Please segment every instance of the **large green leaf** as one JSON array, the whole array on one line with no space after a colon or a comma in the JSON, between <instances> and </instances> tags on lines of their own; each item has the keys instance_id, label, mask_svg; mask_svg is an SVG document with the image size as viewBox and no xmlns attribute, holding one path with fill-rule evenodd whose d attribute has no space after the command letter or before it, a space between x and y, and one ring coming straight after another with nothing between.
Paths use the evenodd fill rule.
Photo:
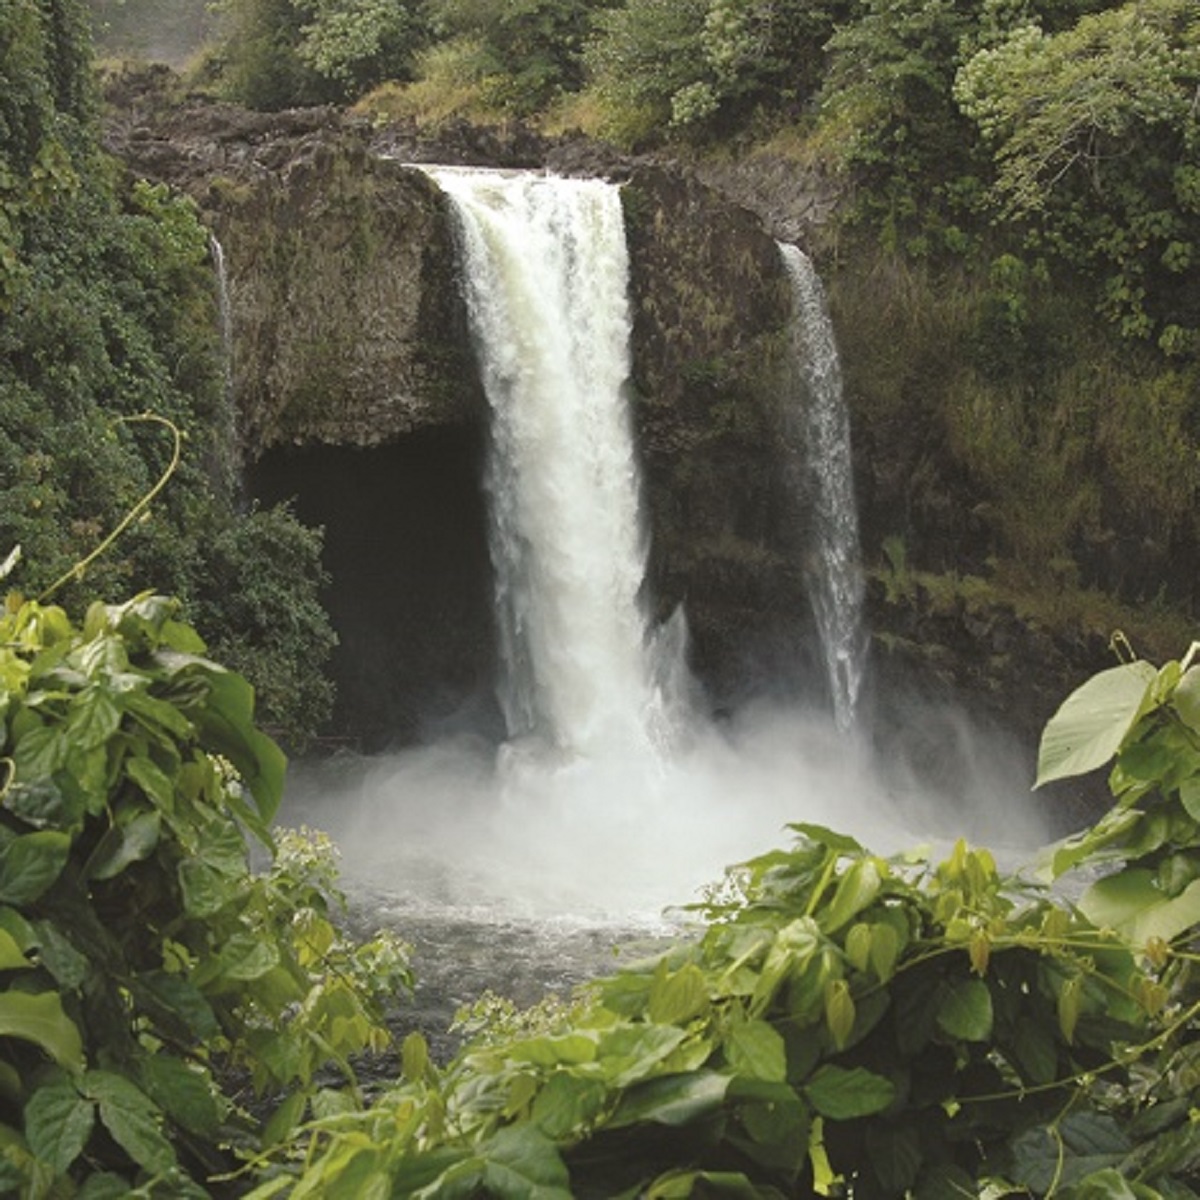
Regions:
<instances>
[{"instance_id":1,"label":"large green leaf","mask_svg":"<svg viewBox=\"0 0 1200 1200\"><path fill-rule=\"evenodd\" d=\"M846 1120L874 1114L888 1107L895 1097L895 1087L890 1080L860 1067L848 1069L827 1063L819 1068L804 1086L803 1091L810 1103L822 1116L837 1120Z\"/></svg>"},{"instance_id":2,"label":"large green leaf","mask_svg":"<svg viewBox=\"0 0 1200 1200\"><path fill-rule=\"evenodd\" d=\"M539 1130L529 1125L514 1125L500 1130L479 1148L486 1163L484 1177L487 1194L501 1200L572 1200L569 1175L554 1143Z\"/></svg>"},{"instance_id":3,"label":"large green leaf","mask_svg":"<svg viewBox=\"0 0 1200 1200\"><path fill-rule=\"evenodd\" d=\"M1169 898L1155 885L1155 873L1147 869L1134 868L1100 879L1087 890L1079 902L1080 911L1097 927L1115 929L1137 946L1144 946L1152 937L1169 941L1185 931L1200 924L1200 880L1194 881L1175 897Z\"/></svg>"},{"instance_id":4,"label":"large green leaf","mask_svg":"<svg viewBox=\"0 0 1200 1200\"><path fill-rule=\"evenodd\" d=\"M985 983L977 978L957 981L946 986L939 996L937 1015L937 1023L947 1034L968 1041L984 1041L991 1035L993 1022L993 1010L991 994Z\"/></svg>"},{"instance_id":5,"label":"large green leaf","mask_svg":"<svg viewBox=\"0 0 1200 1200\"><path fill-rule=\"evenodd\" d=\"M126 807L119 814L116 822L105 834L88 860L85 872L86 877L95 880L107 880L115 877L133 863L143 860L152 854L159 841L161 822L160 814L154 810L138 812Z\"/></svg>"},{"instance_id":6,"label":"large green leaf","mask_svg":"<svg viewBox=\"0 0 1200 1200\"><path fill-rule=\"evenodd\" d=\"M121 720L121 710L110 691L98 685L92 685L75 697L66 722L65 731L73 745L87 749L105 744L119 728Z\"/></svg>"},{"instance_id":7,"label":"large green leaf","mask_svg":"<svg viewBox=\"0 0 1200 1200\"><path fill-rule=\"evenodd\" d=\"M221 1111L217 1101L211 1076L206 1072L164 1052L160 1052L147 1060L143 1068L143 1082L151 1098L174 1120L185 1129L200 1136L211 1137L216 1135L221 1119Z\"/></svg>"},{"instance_id":8,"label":"large green leaf","mask_svg":"<svg viewBox=\"0 0 1200 1200\"><path fill-rule=\"evenodd\" d=\"M286 759L280 748L254 725L254 690L244 678L213 663L165 650L157 656L164 664L177 666L177 675L202 680L205 685L202 702L183 706L197 725L206 749L225 756L232 762L255 798L264 822L273 819L282 798Z\"/></svg>"},{"instance_id":9,"label":"large green leaf","mask_svg":"<svg viewBox=\"0 0 1200 1200\"><path fill-rule=\"evenodd\" d=\"M765 1021L754 1020L735 1023L731 1028L725 1049L731 1067L740 1074L772 1082L783 1082L787 1075L786 1050L784 1040L777 1030Z\"/></svg>"},{"instance_id":10,"label":"large green leaf","mask_svg":"<svg viewBox=\"0 0 1200 1200\"><path fill-rule=\"evenodd\" d=\"M836 932L871 904L879 893L882 883L880 873L876 861L869 857L856 860L841 877L832 900L827 909L818 917L821 928L828 934Z\"/></svg>"},{"instance_id":11,"label":"large green leaf","mask_svg":"<svg viewBox=\"0 0 1200 1200\"><path fill-rule=\"evenodd\" d=\"M1057 1126L1031 1128L1018 1136L1012 1144L1011 1182L1030 1188L1036 1194L1044 1194L1054 1186L1067 1187L1095 1172L1118 1165L1131 1148L1130 1143L1113 1117L1085 1110L1067 1115Z\"/></svg>"},{"instance_id":12,"label":"large green leaf","mask_svg":"<svg viewBox=\"0 0 1200 1200\"><path fill-rule=\"evenodd\" d=\"M78 1029L64 1011L57 992L30 993L9 991L0 995L0 1036L10 1036L37 1043L60 1065L72 1071L82 1070L84 1063L82 1042Z\"/></svg>"},{"instance_id":13,"label":"large green leaf","mask_svg":"<svg viewBox=\"0 0 1200 1200\"><path fill-rule=\"evenodd\" d=\"M1085 773L1104 765L1115 755L1138 720L1153 707L1157 672L1148 662L1136 661L1101 672L1090 679L1068 697L1045 727L1039 751L1036 786Z\"/></svg>"},{"instance_id":14,"label":"large green leaf","mask_svg":"<svg viewBox=\"0 0 1200 1200\"><path fill-rule=\"evenodd\" d=\"M1184 722L1194 731L1200 732L1200 667L1192 667L1185 673L1175 689L1172 698L1173 705Z\"/></svg>"},{"instance_id":15,"label":"large green leaf","mask_svg":"<svg viewBox=\"0 0 1200 1200\"><path fill-rule=\"evenodd\" d=\"M670 972L664 963L656 973L650 990L648 1002L648 1015L651 1021L661 1024L683 1024L704 1012L708 1006L707 982L703 971L693 963L688 963L677 971Z\"/></svg>"},{"instance_id":16,"label":"large green leaf","mask_svg":"<svg viewBox=\"0 0 1200 1200\"><path fill-rule=\"evenodd\" d=\"M169 1172L177 1164L174 1149L161 1131L161 1112L148 1096L123 1076L103 1071L90 1071L84 1078L83 1090L98 1102L101 1120L111 1135L133 1160L154 1174Z\"/></svg>"},{"instance_id":17,"label":"large green leaf","mask_svg":"<svg viewBox=\"0 0 1200 1200\"><path fill-rule=\"evenodd\" d=\"M592 1126L604 1105L608 1094L602 1080L562 1071L553 1074L537 1094L531 1110L530 1120L548 1136L557 1140L572 1140Z\"/></svg>"},{"instance_id":18,"label":"large green leaf","mask_svg":"<svg viewBox=\"0 0 1200 1200\"><path fill-rule=\"evenodd\" d=\"M25 1105L25 1133L31 1149L38 1158L52 1166L57 1173L64 1174L83 1150L94 1126L95 1106L91 1100L81 1095L73 1083L64 1082L40 1087Z\"/></svg>"},{"instance_id":19,"label":"large green leaf","mask_svg":"<svg viewBox=\"0 0 1200 1200\"><path fill-rule=\"evenodd\" d=\"M892 1125L876 1123L869 1128L866 1135L866 1146L871 1169L887 1195L902 1196L912 1187L916 1180L923 1161L920 1135L915 1124Z\"/></svg>"},{"instance_id":20,"label":"large green leaf","mask_svg":"<svg viewBox=\"0 0 1200 1200\"><path fill-rule=\"evenodd\" d=\"M57 880L66 864L72 840L67 833L55 830L40 830L10 839L0 847L0 901L18 905L28 904L36 900Z\"/></svg>"},{"instance_id":21,"label":"large green leaf","mask_svg":"<svg viewBox=\"0 0 1200 1200\"><path fill-rule=\"evenodd\" d=\"M623 1096L612 1119L607 1123L609 1128L620 1128L644 1121L670 1126L682 1126L706 1117L720 1107L731 1082L730 1076L711 1071L695 1071L656 1078L629 1089Z\"/></svg>"},{"instance_id":22,"label":"large green leaf","mask_svg":"<svg viewBox=\"0 0 1200 1200\"><path fill-rule=\"evenodd\" d=\"M0 927L0 970L24 969L33 966L13 936L6 930Z\"/></svg>"}]
</instances>

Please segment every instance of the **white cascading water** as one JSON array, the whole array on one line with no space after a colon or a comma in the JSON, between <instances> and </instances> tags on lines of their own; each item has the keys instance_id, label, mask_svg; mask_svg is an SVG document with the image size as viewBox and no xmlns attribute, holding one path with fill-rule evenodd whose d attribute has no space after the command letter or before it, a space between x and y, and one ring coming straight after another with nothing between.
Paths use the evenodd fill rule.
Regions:
<instances>
[{"instance_id":1,"label":"white cascading water","mask_svg":"<svg viewBox=\"0 0 1200 1200\"><path fill-rule=\"evenodd\" d=\"M809 258L794 245L778 243L792 289L794 311L791 332L802 393L794 400L802 418L804 454L809 473L811 550L808 561L808 587L822 645L836 725L843 733L853 729L864 670L865 642L861 618L864 586L860 562L857 515L853 486L848 413L844 402L839 357L821 282Z\"/></svg>"},{"instance_id":2,"label":"white cascading water","mask_svg":"<svg viewBox=\"0 0 1200 1200\"><path fill-rule=\"evenodd\" d=\"M290 820L329 829L344 853L344 864L377 916L411 931L424 913L423 936L455 970L480 955L500 970L534 953L551 924L657 925L664 906L691 901L729 865L788 841L786 822L813 821L857 834L879 850L911 844L910 829L945 830L942 808L904 784L898 763L877 777L866 753L851 753L827 713L752 701L714 723L688 710L681 619L651 633L640 600L647 549L640 522L637 463L625 393L630 366L627 260L619 194L609 183L525 174L424 167L451 200L459 219L461 266L494 428L488 480L508 741L502 746L468 728L425 745L350 764L335 758L290 783ZM861 670L857 542L836 355L818 286L807 263L783 249L796 289L796 449L814 452L821 478L813 487L819 568L810 586L829 651L838 725L852 723ZM957 788L953 829L967 830L968 788ZM478 927L491 930L461 946L447 930ZM982 790L981 819L1000 811L990 784ZM564 962L563 941L549 938L548 962ZM516 920L513 937L495 932Z\"/></svg>"},{"instance_id":3,"label":"white cascading water","mask_svg":"<svg viewBox=\"0 0 1200 1200\"><path fill-rule=\"evenodd\" d=\"M217 464L214 470L217 484L235 497L240 495L241 487L233 364L234 337L232 307L224 248L218 238L210 232L209 247L217 283L218 320L221 344L222 390L222 404L219 422Z\"/></svg>"},{"instance_id":4,"label":"white cascading water","mask_svg":"<svg viewBox=\"0 0 1200 1200\"><path fill-rule=\"evenodd\" d=\"M640 599L647 551L639 514L638 472L626 392L631 365L627 251L618 189L603 180L439 168L429 171L454 204L459 223L469 313L492 415L489 478L497 615L502 663L501 697L510 739L530 738L571 755L594 757L659 748L669 737L669 721L647 621Z\"/></svg>"}]
</instances>

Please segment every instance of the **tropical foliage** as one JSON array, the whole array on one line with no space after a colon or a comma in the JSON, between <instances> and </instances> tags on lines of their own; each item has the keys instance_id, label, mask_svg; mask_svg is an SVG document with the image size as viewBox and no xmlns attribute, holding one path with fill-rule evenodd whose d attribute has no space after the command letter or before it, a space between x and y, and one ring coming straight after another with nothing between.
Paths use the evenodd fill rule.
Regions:
<instances>
[{"instance_id":1,"label":"tropical foliage","mask_svg":"<svg viewBox=\"0 0 1200 1200\"><path fill-rule=\"evenodd\" d=\"M222 653L252 672L269 703L268 719L293 741L302 741L329 711L330 689L319 677L334 638L318 602L320 539L281 511L244 518L236 509L236 453L217 331L215 283L209 240L191 204L160 187L125 179L98 145L85 8L78 0L18 0L0 9L0 417L0 546L25 549L14 580L30 595L63 578L58 598L69 605L91 595L127 595L133 581L181 596ZM85 587L71 571L130 512L170 465L175 481L129 528L116 551L90 563ZM231 608L237 589L211 590L214 578L239 579L242 614ZM282 655L257 656L267 627ZM165 430L173 428L183 437L181 448ZM257 612L244 614L253 595Z\"/></svg>"},{"instance_id":2,"label":"tropical foliage","mask_svg":"<svg viewBox=\"0 0 1200 1200\"><path fill-rule=\"evenodd\" d=\"M204 644L163 597L145 595L119 606L92 605L78 628L61 609L11 597L0 619L0 1105L0 1191L29 1197L204 1196L199 1181L237 1165L230 1148L257 1147L319 1100L316 1069L334 1064L354 1083L349 1057L387 1042L380 1005L409 982L404 949L386 936L360 947L346 944L335 928L337 894L327 844L292 836L276 848L268 829L282 793L284 755L252 723L253 692L245 680L203 657ZM246 1089L281 1106L265 1128L244 1109ZM251 871L248 838L273 855L269 870Z\"/></svg>"}]
</instances>

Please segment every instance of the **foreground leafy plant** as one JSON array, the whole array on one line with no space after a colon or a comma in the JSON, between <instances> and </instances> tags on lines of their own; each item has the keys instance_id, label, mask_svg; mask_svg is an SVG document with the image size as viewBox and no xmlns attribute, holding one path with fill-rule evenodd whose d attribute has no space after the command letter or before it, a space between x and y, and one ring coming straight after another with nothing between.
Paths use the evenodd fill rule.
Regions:
<instances>
[{"instance_id":1,"label":"foreground leafy plant","mask_svg":"<svg viewBox=\"0 0 1200 1200\"><path fill-rule=\"evenodd\" d=\"M989 853L960 844L937 866L918 858L884 859L827 828L796 824L796 844L741 865L696 911L705 924L695 938L590 986L571 1004L519 1016L501 1008L444 1071L435 1069L418 1034L404 1043L404 1078L371 1109L320 1119L262 1164L266 1177L252 1197L332 1195L555 1197L959 1196L1013 1192L1064 1197L1191 1197L1200 1171L1200 1116L1194 1099L1200 1065L1200 999L1196 985L1197 789L1200 785L1200 672L1188 659L1157 670L1141 662L1104 674L1070 698L1048 728L1041 755L1042 781L1090 770L1116 756L1114 814L1053 852L1050 867L1060 873L1116 863L1118 872L1091 885L1078 907L1041 881L1002 877Z\"/></svg>"},{"instance_id":2,"label":"foreground leafy plant","mask_svg":"<svg viewBox=\"0 0 1200 1200\"><path fill-rule=\"evenodd\" d=\"M0 1191L18 1188L23 1196L62 1196L207 1195L197 1180L231 1166L230 1147L257 1147L259 1126L240 1109L230 1081L247 1073L256 1091L284 1098L265 1135L283 1135L316 1093L315 1071L332 1060L349 1071L349 1057L386 1041L379 1001L409 978L404 954L385 939L356 951L340 940L329 917L334 893L327 848L289 838L270 870L254 874L248 863L248 834L273 851L269 827L282 793L284 755L253 724L253 693L246 681L203 657L204 645L167 599L147 594L121 606L92 605L80 629L58 608L12 598L0 619L0 799Z\"/></svg>"}]
</instances>

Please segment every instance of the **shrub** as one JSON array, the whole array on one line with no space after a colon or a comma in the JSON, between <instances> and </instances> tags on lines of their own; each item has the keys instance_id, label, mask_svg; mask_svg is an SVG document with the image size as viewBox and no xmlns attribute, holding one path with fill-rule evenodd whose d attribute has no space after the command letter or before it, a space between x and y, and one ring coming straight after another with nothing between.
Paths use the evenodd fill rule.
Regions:
<instances>
[{"instance_id":1,"label":"shrub","mask_svg":"<svg viewBox=\"0 0 1200 1200\"><path fill-rule=\"evenodd\" d=\"M0 1188L32 1196L85 1195L204 1196L199 1180L236 1164L231 1149L255 1150L263 1129L240 1107L234 1082L246 1072L257 1091L281 1102L268 1135L284 1134L317 1094L316 1069L332 1060L349 1073L349 1056L386 1042L379 1002L408 979L404 953L386 938L359 949L346 946L331 923L331 876L322 847L289 841L269 870L254 874L248 864L248 836L273 851L269 827L281 795L285 759L275 744L253 726L253 693L245 680L203 657L204 644L163 597L145 595L119 606L93 605L78 629L60 609L11 598L0 620L0 796L0 1076Z\"/></svg>"}]
</instances>

